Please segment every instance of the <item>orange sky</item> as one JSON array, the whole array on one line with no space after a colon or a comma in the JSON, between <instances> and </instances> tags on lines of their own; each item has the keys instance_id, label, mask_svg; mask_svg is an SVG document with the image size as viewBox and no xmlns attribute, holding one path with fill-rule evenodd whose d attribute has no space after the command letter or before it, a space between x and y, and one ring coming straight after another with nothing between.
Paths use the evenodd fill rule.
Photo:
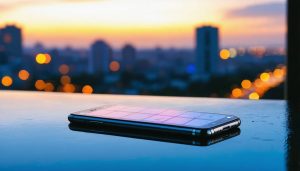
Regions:
<instances>
[{"instance_id":1,"label":"orange sky","mask_svg":"<svg viewBox=\"0 0 300 171\"><path fill-rule=\"evenodd\" d=\"M42 0L0 0L0 27L6 24L15 23L23 28L25 45L29 46L39 41L49 47L70 45L76 47L88 47L96 39L103 39L116 48L120 48L123 44L129 42L140 48L160 46L165 47L194 47L194 30L196 26L204 24L212 24L220 27L221 45L224 46L283 45L285 38L285 22L283 13L278 13L277 7L281 9L282 0L251 0L250 2L245 0L212 0L208 1L190 0L154 0L150 1L146 0Z\"/></svg>"}]
</instances>

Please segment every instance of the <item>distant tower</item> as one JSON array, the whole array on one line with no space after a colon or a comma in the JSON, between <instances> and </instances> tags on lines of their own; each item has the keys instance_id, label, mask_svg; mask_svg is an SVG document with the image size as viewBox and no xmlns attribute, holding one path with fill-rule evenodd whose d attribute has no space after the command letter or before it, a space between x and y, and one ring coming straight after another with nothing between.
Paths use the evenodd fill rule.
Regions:
<instances>
[{"instance_id":1,"label":"distant tower","mask_svg":"<svg viewBox=\"0 0 300 171\"><path fill-rule=\"evenodd\" d=\"M134 48L135 47L129 44L126 44L122 49L122 63L124 67L123 67L125 71L132 71L132 69L133 69L136 57L136 49Z\"/></svg>"},{"instance_id":2,"label":"distant tower","mask_svg":"<svg viewBox=\"0 0 300 171\"><path fill-rule=\"evenodd\" d=\"M91 53L89 61L89 73L94 74L104 73L104 74L109 72L109 65L111 61L112 57L112 50L110 46L105 42L101 40L96 40L91 46Z\"/></svg>"},{"instance_id":3,"label":"distant tower","mask_svg":"<svg viewBox=\"0 0 300 171\"><path fill-rule=\"evenodd\" d=\"M196 28L196 59L197 75L200 77L209 77L212 75L217 73L218 72L219 54L218 56L219 50L219 39L218 28L210 26L204 26L202 27Z\"/></svg>"},{"instance_id":4,"label":"distant tower","mask_svg":"<svg viewBox=\"0 0 300 171\"><path fill-rule=\"evenodd\" d=\"M0 44L0 48L4 50L7 56L12 57L18 58L22 57L23 53L22 40L22 36L21 29L13 25L8 25L1 29L0 30L0 40L1 38Z\"/></svg>"}]
</instances>

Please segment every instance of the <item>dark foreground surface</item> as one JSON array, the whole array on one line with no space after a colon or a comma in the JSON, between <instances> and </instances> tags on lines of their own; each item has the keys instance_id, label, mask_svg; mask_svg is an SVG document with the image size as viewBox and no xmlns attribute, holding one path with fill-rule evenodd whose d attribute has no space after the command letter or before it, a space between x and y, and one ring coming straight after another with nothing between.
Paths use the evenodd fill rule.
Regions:
<instances>
[{"instance_id":1,"label":"dark foreground surface","mask_svg":"<svg viewBox=\"0 0 300 171\"><path fill-rule=\"evenodd\" d=\"M257 101L202 98L151 97L147 96L88 95L76 94L48 93L8 91L0 91L0 170L92 170L186 170L273 170L294 170L299 165L297 156L298 146L297 137L293 134L298 133L298 129L291 134L288 128L295 128L295 124L288 122L289 115L286 101ZM167 106L178 109L185 109L236 115L242 119L239 134L225 140L208 146L199 146L143 139L122 136L118 135L90 133L70 130L67 118L68 113L98 106L104 104L124 104L161 107Z\"/></svg>"}]
</instances>

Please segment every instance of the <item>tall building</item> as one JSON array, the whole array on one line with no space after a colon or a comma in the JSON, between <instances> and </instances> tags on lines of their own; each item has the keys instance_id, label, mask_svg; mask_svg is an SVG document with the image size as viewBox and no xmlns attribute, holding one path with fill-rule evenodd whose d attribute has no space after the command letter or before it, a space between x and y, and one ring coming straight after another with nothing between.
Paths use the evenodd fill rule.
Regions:
<instances>
[{"instance_id":1,"label":"tall building","mask_svg":"<svg viewBox=\"0 0 300 171\"><path fill-rule=\"evenodd\" d=\"M208 78L212 75L216 74L218 72L219 58L219 37L218 28L210 26L204 26L202 27L196 28L196 58L197 76L202 77Z\"/></svg>"},{"instance_id":2,"label":"tall building","mask_svg":"<svg viewBox=\"0 0 300 171\"><path fill-rule=\"evenodd\" d=\"M89 60L89 73L92 74L98 74L102 73L104 74L109 72L109 65L112 59L112 50L110 46L105 42L102 40L96 40L91 46L91 54Z\"/></svg>"},{"instance_id":3,"label":"tall building","mask_svg":"<svg viewBox=\"0 0 300 171\"><path fill-rule=\"evenodd\" d=\"M18 58L22 57L23 53L22 40L22 34L21 29L17 27L14 25L8 25L1 29L0 30L0 49L4 50L6 54L9 58L14 57L14 58Z\"/></svg>"},{"instance_id":4,"label":"tall building","mask_svg":"<svg viewBox=\"0 0 300 171\"><path fill-rule=\"evenodd\" d=\"M136 55L136 49L134 48L135 47L129 44L126 44L122 49L122 61L123 69L126 71L130 71L128 72L132 71L135 63Z\"/></svg>"}]
</instances>

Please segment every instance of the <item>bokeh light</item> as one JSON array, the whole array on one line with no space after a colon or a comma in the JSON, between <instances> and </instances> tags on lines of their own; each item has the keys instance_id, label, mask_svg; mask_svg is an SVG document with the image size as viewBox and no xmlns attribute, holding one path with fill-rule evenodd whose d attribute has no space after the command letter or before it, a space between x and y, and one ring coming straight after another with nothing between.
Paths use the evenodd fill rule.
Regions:
<instances>
[{"instance_id":1,"label":"bokeh light","mask_svg":"<svg viewBox=\"0 0 300 171\"><path fill-rule=\"evenodd\" d=\"M259 98L260 98L258 93L254 92L250 94L249 95L249 99L252 100L259 100Z\"/></svg>"},{"instance_id":2,"label":"bokeh light","mask_svg":"<svg viewBox=\"0 0 300 171\"><path fill-rule=\"evenodd\" d=\"M236 88L232 90L232 95L234 98L238 98L242 96L243 94L241 89L240 88Z\"/></svg>"},{"instance_id":3,"label":"bokeh light","mask_svg":"<svg viewBox=\"0 0 300 171\"><path fill-rule=\"evenodd\" d=\"M18 77L22 80L24 81L28 79L30 75L28 71L26 70L20 70L18 74Z\"/></svg>"},{"instance_id":4,"label":"bokeh light","mask_svg":"<svg viewBox=\"0 0 300 171\"><path fill-rule=\"evenodd\" d=\"M235 48L231 48L229 49L230 55L231 58L235 58L237 55L237 50Z\"/></svg>"},{"instance_id":5,"label":"bokeh light","mask_svg":"<svg viewBox=\"0 0 300 171\"><path fill-rule=\"evenodd\" d=\"M119 62L115 61L112 61L109 66L110 70L114 72L115 72L119 71L120 67L120 66Z\"/></svg>"},{"instance_id":6,"label":"bokeh light","mask_svg":"<svg viewBox=\"0 0 300 171\"><path fill-rule=\"evenodd\" d=\"M284 75L284 71L281 69L275 69L273 73L274 77L278 78L282 78Z\"/></svg>"},{"instance_id":7,"label":"bokeh light","mask_svg":"<svg viewBox=\"0 0 300 171\"><path fill-rule=\"evenodd\" d=\"M8 87L12 85L13 84L13 80L12 77L8 76L4 76L4 78L3 76L1 82L3 86Z\"/></svg>"},{"instance_id":8,"label":"bokeh light","mask_svg":"<svg viewBox=\"0 0 300 171\"><path fill-rule=\"evenodd\" d=\"M262 80L261 79L257 79L254 81L254 85L256 88L260 88L263 84Z\"/></svg>"},{"instance_id":9,"label":"bokeh light","mask_svg":"<svg viewBox=\"0 0 300 171\"><path fill-rule=\"evenodd\" d=\"M53 84L49 82L45 84L45 86L44 90L48 92L50 92L54 91L55 88Z\"/></svg>"},{"instance_id":10,"label":"bokeh light","mask_svg":"<svg viewBox=\"0 0 300 171\"><path fill-rule=\"evenodd\" d=\"M52 59L50 55L48 54L44 54L46 58L45 62L43 63L45 64L49 64L50 63Z\"/></svg>"},{"instance_id":11,"label":"bokeh light","mask_svg":"<svg viewBox=\"0 0 300 171\"><path fill-rule=\"evenodd\" d=\"M260 75L260 79L265 82L269 81L270 75L271 74L265 72Z\"/></svg>"},{"instance_id":12,"label":"bokeh light","mask_svg":"<svg viewBox=\"0 0 300 171\"><path fill-rule=\"evenodd\" d=\"M252 84L250 80L244 80L241 82L241 86L245 89L247 89L251 88Z\"/></svg>"},{"instance_id":13,"label":"bokeh light","mask_svg":"<svg viewBox=\"0 0 300 171\"><path fill-rule=\"evenodd\" d=\"M38 90L44 90L46 86L46 83L42 80L37 80L35 83L35 88Z\"/></svg>"},{"instance_id":14,"label":"bokeh light","mask_svg":"<svg viewBox=\"0 0 300 171\"><path fill-rule=\"evenodd\" d=\"M64 85L71 83L71 78L69 76L65 75L60 78L60 82L63 86Z\"/></svg>"},{"instance_id":15,"label":"bokeh light","mask_svg":"<svg viewBox=\"0 0 300 171\"><path fill-rule=\"evenodd\" d=\"M47 60L47 58L45 54L40 53L36 55L36 62L39 64L44 64Z\"/></svg>"},{"instance_id":16,"label":"bokeh light","mask_svg":"<svg viewBox=\"0 0 300 171\"><path fill-rule=\"evenodd\" d=\"M227 49L222 49L220 52L220 58L224 60L227 60L230 56L230 51Z\"/></svg>"},{"instance_id":17,"label":"bokeh light","mask_svg":"<svg viewBox=\"0 0 300 171\"><path fill-rule=\"evenodd\" d=\"M85 85L82 89L82 93L87 94L92 94L93 92L93 88L89 85Z\"/></svg>"},{"instance_id":18,"label":"bokeh light","mask_svg":"<svg viewBox=\"0 0 300 171\"><path fill-rule=\"evenodd\" d=\"M70 69L68 65L64 64L63 64L59 66L59 72L64 75L69 73Z\"/></svg>"},{"instance_id":19,"label":"bokeh light","mask_svg":"<svg viewBox=\"0 0 300 171\"><path fill-rule=\"evenodd\" d=\"M63 86L63 91L68 93L72 93L75 92L75 88L76 89L74 85L72 84L67 84Z\"/></svg>"}]
</instances>

